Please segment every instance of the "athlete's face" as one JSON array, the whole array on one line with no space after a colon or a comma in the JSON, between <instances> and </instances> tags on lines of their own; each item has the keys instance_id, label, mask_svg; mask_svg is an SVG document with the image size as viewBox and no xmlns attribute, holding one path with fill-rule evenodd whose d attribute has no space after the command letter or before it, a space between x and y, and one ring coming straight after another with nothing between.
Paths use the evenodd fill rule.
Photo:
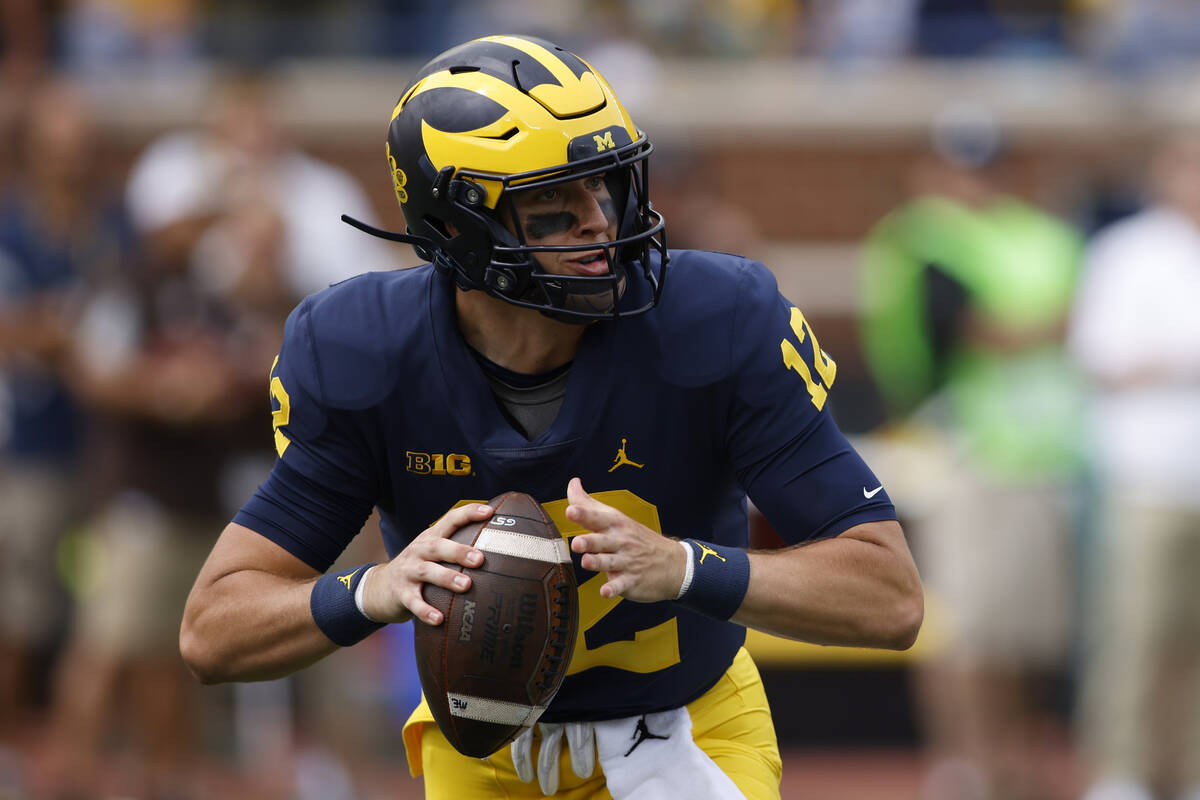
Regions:
<instances>
[{"instance_id":1,"label":"athlete's face","mask_svg":"<svg viewBox=\"0 0 1200 800\"><path fill-rule=\"evenodd\" d=\"M549 187L518 192L512 197L516 215L528 245L540 246L597 244L614 240L617 234L617 218L615 205L603 175L595 175ZM533 254L542 270L549 273L570 276L603 276L611 274L603 249L568 252L540 252ZM576 310L607 313L614 304L613 293L609 285L597 285L595 293L570 293L565 302L566 307ZM618 289L618 295L625 289L623 276Z\"/></svg>"},{"instance_id":2,"label":"athlete's face","mask_svg":"<svg viewBox=\"0 0 1200 800\"><path fill-rule=\"evenodd\" d=\"M617 223L615 205L603 176L597 175L545 188L516 192L513 201L519 223L529 245L577 245L612 241L616 235ZM535 254L542 268L554 274L591 276L609 274L608 265L602 250Z\"/></svg>"}]
</instances>

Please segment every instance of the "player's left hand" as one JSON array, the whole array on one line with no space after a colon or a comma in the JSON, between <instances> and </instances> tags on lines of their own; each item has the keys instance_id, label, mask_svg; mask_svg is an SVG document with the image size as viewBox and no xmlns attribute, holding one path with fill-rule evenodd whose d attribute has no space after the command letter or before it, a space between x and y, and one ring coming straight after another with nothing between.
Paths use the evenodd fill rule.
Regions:
<instances>
[{"instance_id":1,"label":"player's left hand","mask_svg":"<svg viewBox=\"0 0 1200 800\"><path fill-rule=\"evenodd\" d=\"M676 540L665 537L638 523L620 511L593 498L584 489L578 477L570 479L567 491L567 518L592 532L575 536L571 543L572 551L583 554L581 562L584 569L607 573L608 580L599 590L603 597L610 598L618 595L639 602L652 602L674 599L682 583L686 565L686 553Z\"/></svg>"}]
</instances>

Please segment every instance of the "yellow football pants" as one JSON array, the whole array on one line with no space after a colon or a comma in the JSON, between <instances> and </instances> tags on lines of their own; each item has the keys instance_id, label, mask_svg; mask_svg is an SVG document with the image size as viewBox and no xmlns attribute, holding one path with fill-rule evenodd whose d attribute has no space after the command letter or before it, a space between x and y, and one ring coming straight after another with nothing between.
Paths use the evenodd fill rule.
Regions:
<instances>
[{"instance_id":1,"label":"yellow football pants","mask_svg":"<svg viewBox=\"0 0 1200 800\"><path fill-rule=\"evenodd\" d=\"M759 673L748 652L741 648L728 671L709 691L688 705L694 742L729 776L749 800L779 800L782 766L770 711ZM465 798L542 798L537 778L526 784L517 777L508 746L484 760L460 755L444 738L423 699L406 723L403 736L412 775L425 777L426 800L461 800ZM611 800L598 764L591 778L578 778L571 769L568 749L564 744L560 758L560 787L556 797L572 800ZM536 733L532 749L536 759L540 740Z\"/></svg>"}]
</instances>

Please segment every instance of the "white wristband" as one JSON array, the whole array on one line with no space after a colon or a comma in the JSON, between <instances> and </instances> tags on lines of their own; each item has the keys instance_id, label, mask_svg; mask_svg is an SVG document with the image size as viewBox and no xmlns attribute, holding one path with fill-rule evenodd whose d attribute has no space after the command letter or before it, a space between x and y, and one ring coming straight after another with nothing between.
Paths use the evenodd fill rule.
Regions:
<instances>
[{"instance_id":1,"label":"white wristband","mask_svg":"<svg viewBox=\"0 0 1200 800\"><path fill-rule=\"evenodd\" d=\"M694 571L694 550L686 541L680 540L678 543L682 546L686 554L686 560L685 571L680 588L674 599L678 600L684 596L690 587L693 579Z\"/></svg>"},{"instance_id":2,"label":"white wristband","mask_svg":"<svg viewBox=\"0 0 1200 800\"><path fill-rule=\"evenodd\" d=\"M357 585L354 596L354 601L357 608L360 613L369 620L373 622L381 622L372 617L364 610L363 601L364 589L368 575L377 567L373 566L366 570L360 579Z\"/></svg>"}]
</instances>

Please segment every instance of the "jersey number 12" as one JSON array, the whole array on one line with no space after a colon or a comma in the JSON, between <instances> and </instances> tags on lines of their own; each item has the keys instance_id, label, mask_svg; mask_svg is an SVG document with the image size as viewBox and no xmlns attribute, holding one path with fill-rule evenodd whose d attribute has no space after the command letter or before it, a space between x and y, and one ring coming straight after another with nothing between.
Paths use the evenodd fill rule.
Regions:
<instances>
[{"instance_id":1,"label":"jersey number 12","mask_svg":"<svg viewBox=\"0 0 1200 800\"><path fill-rule=\"evenodd\" d=\"M828 391L836 378L836 364L820 348L811 327L799 309L793 306L791 309L790 326L798 341L802 347L807 337L811 345L813 365L817 373L814 377L808 363L789 339L785 338L780 342L783 360L786 367L798 373L805 383L812 402L817 410L821 410L826 402Z\"/></svg>"}]
</instances>

